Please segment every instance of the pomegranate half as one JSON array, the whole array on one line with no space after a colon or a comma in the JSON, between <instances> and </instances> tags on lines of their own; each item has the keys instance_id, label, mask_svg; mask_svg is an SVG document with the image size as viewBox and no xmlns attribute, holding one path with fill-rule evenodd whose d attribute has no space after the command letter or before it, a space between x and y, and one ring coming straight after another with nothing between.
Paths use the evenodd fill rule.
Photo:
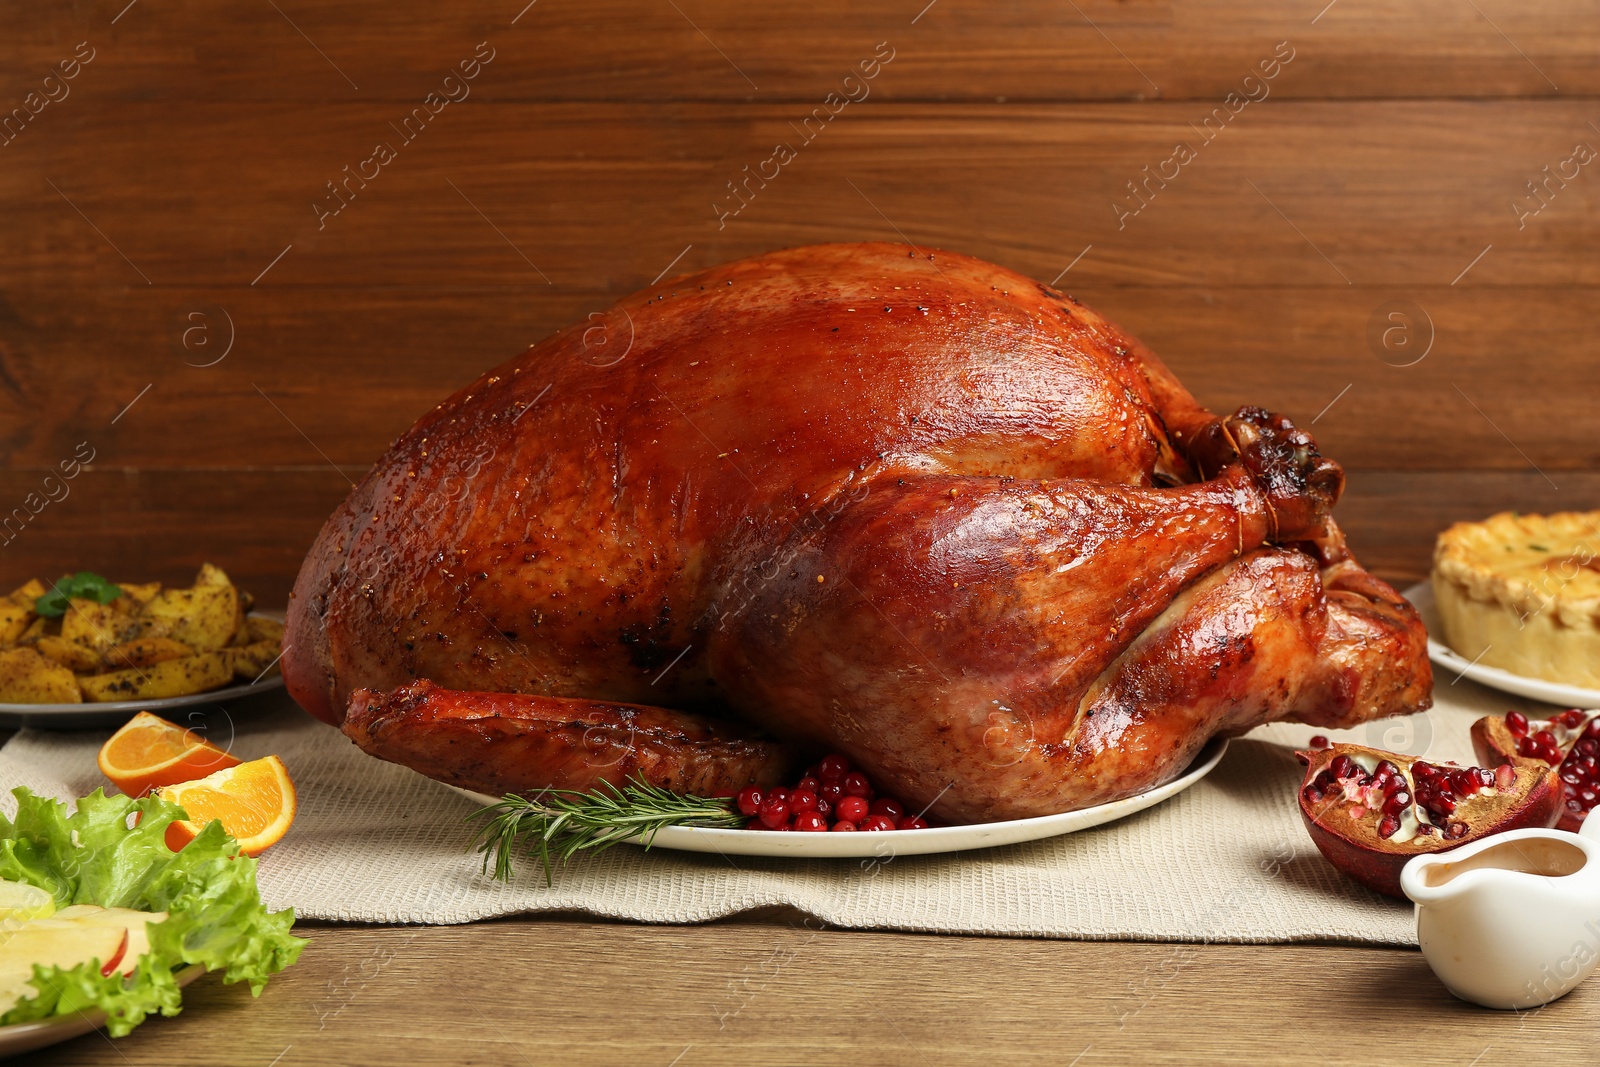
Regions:
<instances>
[{"instance_id":1,"label":"pomegranate half","mask_svg":"<svg viewBox=\"0 0 1600 1067\"><path fill-rule=\"evenodd\" d=\"M1528 827L1549 827L1556 822L1561 810L1560 782L1549 765L1524 759L1503 762L1494 769L1428 762L1404 755L1352 744L1336 744L1329 748L1295 753L1308 768L1299 791L1299 808L1312 839L1324 856L1342 871L1377 892L1404 900L1398 881L1406 861L1419 854L1446 851L1491 834Z\"/></svg>"},{"instance_id":2,"label":"pomegranate half","mask_svg":"<svg viewBox=\"0 0 1600 1067\"><path fill-rule=\"evenodd\" d=\"M1600 799L1600 710L1569 709L1546 719L1530 719L1519 712L1479 719L1470 730L1478 759L1491 766L1526 761L1556 767L1561 784L1562 800L1558 829L1576 832Z\"/></svg>"}]
</instances>

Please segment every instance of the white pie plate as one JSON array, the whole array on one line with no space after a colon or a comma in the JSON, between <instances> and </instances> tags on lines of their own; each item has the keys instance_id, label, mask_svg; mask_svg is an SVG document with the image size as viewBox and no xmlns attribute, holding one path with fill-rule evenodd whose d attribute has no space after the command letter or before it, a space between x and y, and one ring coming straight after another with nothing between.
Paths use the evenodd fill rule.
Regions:
<instances>
[{"instance_id":1,"label":"white pie plate","mask_svg":"<svg viewBox=\"0 0 1600 1067\"><path fill-rule=\"evenodd\" d=\"M648 842L636 837L626 843L676 850L731 855L801 858L874 858L945 853L1015 844L1058 836L1101 825L1156 805L1188 788L1214 769L1228 748L1226 738L1212 738L1180 776L1160 786L1121 800L1065 813L1001 822L933 827L918 830L846 833L816 832L810 833L691 827L664 827ZM464 795L487 805L498 803L500 798L451 786Z\"/></svg>"},{"instance_id":2,"label":"white pie plate","mask_svg":"<svg viewBox=\"0 0 1600 1067\"><path fill-rule=\"evenodd\" d=\"M1431 583L1424 581L1405 590L1404 595L1417 609L1429 633L1428 649L1430 658L1440 668L1450 671L1454 677L1463 677L1501 691L1570 708L1600 708L1600 690L1563 684L1514 673L1468 660L1433 635L1442 633Z\"/></svg>"},{"instance_id":3,"label":"white pie plate","mask_svg":"<svg viewBox=\"0 0 1600 1067\"><path fill-rule=\"evenodd\" d=\"M10 1057L58 1043L87 1033L104 1025L106 1017L102 1011L96 1011L57 1016L35 1022L14 1024L0 1028L0 1058ZM180 987L186 986L206 971L203 965L194 964L177 973L177 982ZM142 1025L147 1025L160 1015L148 1017Z\"/></svg>"}]
</instances>

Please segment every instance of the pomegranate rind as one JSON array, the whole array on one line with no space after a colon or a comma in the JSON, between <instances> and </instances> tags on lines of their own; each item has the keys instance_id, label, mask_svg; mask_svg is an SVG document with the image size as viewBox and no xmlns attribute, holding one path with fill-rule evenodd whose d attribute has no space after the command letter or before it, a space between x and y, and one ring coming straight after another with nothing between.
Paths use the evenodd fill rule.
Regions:
<instances>
[{"instance_id":1,"label":"pomegranate rind","mask_svg":"<svg viewBox=\"0 0 1600 1067\"><path fill-rule=\"evenodd\" d=\"M1296 794L1302 817L1314 844L1329 862L1347 875L1376 892L1401 900L1407 899L1400 887L1400 871L1416 855L1449 851L1491 835L1515 829L1555 826L1562 810L1560 782L1554 770L1542 761L1519 758L1512 764L1516 777L1511 787L1483 800L1499 802L1490 805L1474 800L1475 821L1489 812L1489 825L1470 825L1467 835L1451 840L1438 835L1419 835L1404 843L1383 839L1376 834L1377 812L1370 813L1370 823L1353 821L1345 812L1346 804L1325 800L1315 804L1306 797L1306 787L1339 755L1389 761L1409 772L1417 758L1353 744L1336 744L1327 749L1299 751L1295 754L1308 766ZM1427 761L1441 767L1455 767L1447 763Z\"/></svg>"},{"instance_id":2,"label":"pomegranate rind","mask_svg":"<svg viewBox=\"0 0 1600 1067\"><path fill-rule=\"evenodd\" d=\"M1518 752L1518 737L1511 732L1504 716L1487 716L1476 721L1470 731L1476 756L1483 765L1491 767L1506 764L1515 766L1529 764L1538 767L1550 767L1543 758L1522 756ZM1558 820L1555 828L1576 834L1590 811L1572 811L1558 800ZM1575 747L1576 739L1562 746L1562 765ZM1530 720L1530 733L1536 732L1543 720ZM1559 776L1561 764L1550 768Z\"/></svg>"}]
</instances>

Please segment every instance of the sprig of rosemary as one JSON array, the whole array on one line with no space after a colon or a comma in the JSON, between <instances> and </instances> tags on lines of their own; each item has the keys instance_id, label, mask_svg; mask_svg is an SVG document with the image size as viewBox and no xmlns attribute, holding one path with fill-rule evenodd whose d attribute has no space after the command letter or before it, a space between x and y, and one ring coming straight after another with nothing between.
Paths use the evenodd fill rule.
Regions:
<instances>
[{"instance_id":1,"label":"sprig of rosemary","mask_svg":"<svg viewBox=\"0 0 1600 1067\"><path fill-rule=\"evenodd\" d=\"M487 874L492 856L496 880L509 881L519 843L528 856L539 856L549 886L553 880L552 855L564 864L579 851L597 852L637 836L648 849L657 831L666 826L738 828L748 820L735 809L733 799L680 795L636 778L619 787L605 782L595 791L547 790L530 797L508 794L498 803L475 811L468 819L485 821L473 840Z\"/></svg>"}]
</instances>

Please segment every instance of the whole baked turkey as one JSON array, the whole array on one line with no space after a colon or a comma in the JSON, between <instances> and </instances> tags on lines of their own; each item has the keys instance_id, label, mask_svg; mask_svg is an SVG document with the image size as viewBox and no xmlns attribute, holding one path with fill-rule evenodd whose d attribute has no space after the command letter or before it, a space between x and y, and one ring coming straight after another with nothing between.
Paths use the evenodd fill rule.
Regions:
<instances>
[{"instance_id":1,"label":"whole baked turkey","mask_svg":"<svg viewBox=\"0 0 1600 1067\"><path fill-rule=\"evenodd\" d=\"M289 609L283 672L294 699L375 756L487 793L587 787L633 778L705 794L773 780L823 749L841 750L884 788L946 820L996 820L1071 810L1137 793L1178 774L1208 739L1281 718L1336 728L1428 707L1431 682L1423 627L1410 604L1352 560L1328 512L1342 490L1343 472L1286 420L1251 407L1223 419L1204 411L1151 352L1072 298L989 262L896 244L838 244L779 251L659 284L544 341L450 397L399 439L324 526L301 571Z\"/></svg>"}]
</instances>

